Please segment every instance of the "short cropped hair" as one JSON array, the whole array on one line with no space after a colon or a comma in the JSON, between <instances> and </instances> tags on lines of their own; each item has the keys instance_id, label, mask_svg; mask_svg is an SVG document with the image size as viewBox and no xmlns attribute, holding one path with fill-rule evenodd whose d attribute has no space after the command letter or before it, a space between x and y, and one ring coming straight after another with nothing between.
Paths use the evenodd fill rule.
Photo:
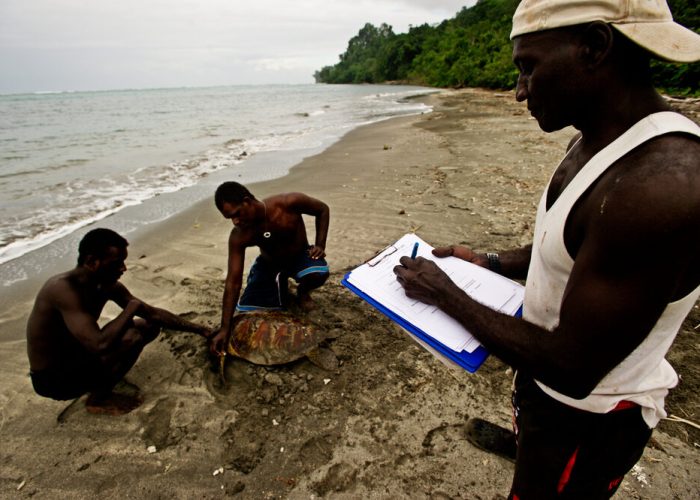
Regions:
<instances>
[{"instance_id":1,"label":"short cropped hair","mask_svg":"<svg viewBox=\"0 0 700 500\"><path fill-rule=\"evenodd\" d=\"M115 247L119 249L125 249L128 245L128 241L116 232L112 230L104 228L98 228L92 230L85 234L79 244L78 253L78 265L82 265L90 255L100 258L106 257L110 247Z\"/></svg>"},{"instance_id":2,"label":"short cropped hair","mask_svg":"<svg viewBox=\"0 0 700 500\"><path fill-rule=\"evenodd\" d=\"M223 209L223 205L225 202L238 204L242 203L245 198L256 199L245 186L233 181L229 181L221 184L217 189L215 193L215 202L217 209L221 210Z\"/></svg>"}]
</instances>

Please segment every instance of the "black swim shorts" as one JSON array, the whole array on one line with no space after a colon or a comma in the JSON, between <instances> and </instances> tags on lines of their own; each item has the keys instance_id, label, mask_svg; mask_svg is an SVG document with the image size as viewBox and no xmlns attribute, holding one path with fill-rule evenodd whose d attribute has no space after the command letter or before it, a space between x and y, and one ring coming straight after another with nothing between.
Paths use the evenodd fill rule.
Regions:
<instances>
[{"instance_id":1,"label":"black swim shorts","mask_svg":"<svg viewBox=\"0 0 700 500\"><path fill-rule=\"evenodd\" d=\"M570 499L607 499L614 495L624 476L636 463L641 456L652 431L643 420L640 407L631 403L605 414L592 413L567 406L553 399L541 390L532 377L518 373L513 396L513 405L518 444L516 467L510 498L516 500L553 498Z\"/></svg>"},{"instance_id":2,"label":"black swim shorts","mask_svg":"<svg viewBox=\"0 0 700 500\"><path fill-rule=\"evenodd\" d=\"M65 400L74 399L86 393L96 391L109 385L107 378L99 369L94 368L90 369L85 367L67 368L61 369L50 369L30 372L31 379L35 392L39 395L57 400Z\"/></svg>"}]
</instances>

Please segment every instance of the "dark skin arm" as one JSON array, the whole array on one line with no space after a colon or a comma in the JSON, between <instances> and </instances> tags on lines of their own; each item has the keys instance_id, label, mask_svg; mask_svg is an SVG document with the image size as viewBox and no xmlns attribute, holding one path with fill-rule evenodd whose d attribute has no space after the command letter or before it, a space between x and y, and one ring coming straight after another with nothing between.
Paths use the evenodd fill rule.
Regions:
<instances>
[{"instance_id":1,"label":"dark skin arm","mask_svg":"<svg viewBox=\"0 0 700 500\"><path fill-rule=\"evenodd\" d=\"M606 175L574 209L567 224L566 243L574 263L561 305L559 325L551 332L531 323L495 312L473 301L429 260L403 258L395 271L408 296L435 305L457 320L494 354L515 368L524 370L554 389L571 397L580 398L587 396L606 374L617 365L645 339L668 302L678 299L693 290L700 280L700 238L696 229L700 226L700 179L691 156L671 155L672 150L664 153L664 164L675 167L663 169L654 161L644 164L645 154L632 155L617 169L618 175Z\"/></svg>"},{"instance_id":2,"label":"dark skin arm","mask_svg":"<svg viewBox=\"0 0 700 500\"><path fill-rule=\"evenodd\" d=\"M311 215L315 217L315 243L309 250L309 255L313 260L325 257L325 248L329 225L330 217L329 207L324 202L301 193L289 193L286 198L289 208L297 213Z\"/></svg>"},{"instance_id":3,"label":"dark skin arm","mask_svg":"<svg viewBox=\"0 0 700 500\"><path fill-rule=\"evenodd\" d=\"M228 266L223 297L222 306L221 326L211 339L210 350L215 354L219 354L225 351L225 344L228 338L230 332L231 324L236 305L238 301L242 285L243 268L244 264L245 250L248 243L242 236L240 231L234 228L229 238L229 249Z\"/></svg>"},{"instance_id":4,"label":"dark skin arm","mask_svg":"<svg viewBox=\"0 0 700 500\"><path fill-rule=\"evenodd\" d=\"M168 328L174 330L195 333L208 338L210 332L209 328L189 321L164 309L152 306L141 300L133 296L127 288L122 284L118 282L114 286L110 292L110 299L125 309L134 301L139 303L136 315L151 322L160 327Z\"/></svg>"},{"instance_id":5,"label":"dark skin arm","mask_svg":"<svg viewBox=\"0 0 700 500\"><path fill-rule=\"evenodd\" d=\"M269 219L265 222L257 221L253 226L247 225L242 228L234 227L229 237L228 256L228 269L225 282L221 316L221 326L212 338L210 348L213 354L220 354L224 351L231 329L231 323L243 284L243 270L245 259L245 249L250 246L258 245L262 255L271 260L281 259L303 250L308 245L302 215L311 215L315 217L316 225L316 236L313 246L307 251L312 259L324 258L330 218L330 211L327 205L321 201L301 193L285 193L265 199L266 208L264 214ZM260 237L263 229L269 229L274 235L287 234L286 239L278 240L274 237L269 241ZM248 208L258 201L247 200ZM221 212L226 217L233 218L230 214Z\"/></svg>"},{"instance_id":6,"label":"dark skin arm","mask_svg":"<svg viewBox=\"0 0 700 500\"><path fill-rule=\"evenodd\" d=\"M141 301L133 298L122 305L123 309L119 315L100 329L95 317L84 308L80 297L73 287L69 286L67 281L63 280L56 283L53 289L48 292L55 302L55 307L59 311L68 330L88 351L97 354L103 354L111 349L122 337L133 324L133 319L137 314L142 305Z\"/></svg>"},{"instance_id":7,"label":"dark skin arm","mask_svg":"<svg viewBox=\"0 0 700 500\"><path fill-rule=\"evenodd\" d=\"M512 279L524 279L526 278L531 256L532 246L529 245L522 248L499 252L499 257L501 264L501 270L500 274ZM445 247L438 247L433 250L433 255L443 258L449 256L453 256L482 267L489 269L488 260L486 254L477 253L468 247L456 245Z\"/></svg>"}]
</instances>

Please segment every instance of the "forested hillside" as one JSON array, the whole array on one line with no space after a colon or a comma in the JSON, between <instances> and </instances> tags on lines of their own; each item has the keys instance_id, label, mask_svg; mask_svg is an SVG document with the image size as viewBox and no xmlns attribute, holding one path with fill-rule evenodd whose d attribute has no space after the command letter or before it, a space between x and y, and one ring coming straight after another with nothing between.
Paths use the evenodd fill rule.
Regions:
<instances>
[{"instance_id":1,"label":"forested hillside","mask_svg":"<svg viewBox=\"0 0 700 500\"><path fill-rule=\"evenodd\" d=\"M499 89L514 88L517 72L511 61L511 44L509 37L512 16L519 0L480 0L472 7L464 8L453 17L437 25L426 24L410 28L408 33L395 34L391 26L384 24L378 27L368 23L349 41L347 49L335 66L327 66L314 74L316 81L326 83L379 83L397 81L439 87L481 87ZM655 84L666 92L676 95L699 95L700 63L678 65L653 61L653 67ZM669 0L676 21L700 33L700 3L696 0Z\"/></svg>"}]
</instances>

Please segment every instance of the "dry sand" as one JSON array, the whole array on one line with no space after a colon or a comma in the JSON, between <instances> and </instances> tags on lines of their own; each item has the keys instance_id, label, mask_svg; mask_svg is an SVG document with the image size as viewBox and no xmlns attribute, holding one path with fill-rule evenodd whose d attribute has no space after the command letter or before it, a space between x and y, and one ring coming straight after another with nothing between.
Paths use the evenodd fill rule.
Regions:
<instances>
[{"instance_id":1,"label":"dry sand","mask_svg":"<svg viewBox=\"0 0 700 500\"><path fill-rule=\"evenodd\" d=\"M464 242L479 250L496 250L526 243L530 239L537 197L574 131L545 135L511 94L462 89L429 97L436 112L416 117L399 118L355 130L322 154L305 160L285 178L250 186L257 196L300 190L328 202L332 215L327 252L333 275L325 287L314 294L319 307L310 318L333 337L326 342L342 363L336 372L327 373L305 360L269 369L233 359L226 368L228 384L223 386L211 364L201 337L167 332L147 348L127 379L141 387L147 402L129 415L118 417L88 415L81 400L72 406L36 396L31 389L24 341L0 343L3 377L0 383L0 496L4 498L213 498L452 498L483 499L506 498L514 465L474 448L463 438L465 420L476 415L506 426L510 423L510 369L492 356L475 375L449 369L415 344L400 329L339 285L344 273L410 230L435 245ZM138 297L201 322L218 324L230 224L207 202L187 211L132 242L125 283ZM699 498L700 432L686 423L662 422L634 472L628 474L616 497L622 499ZM683 379L666 403L670 414L699 422L700 346L696 339L700 313L696 305L668 357ZM22 323L30 307L25 300L14 305L13 321L0 324L0 338L18 337L2 330Z\"/></svg>"}]
</instances>

